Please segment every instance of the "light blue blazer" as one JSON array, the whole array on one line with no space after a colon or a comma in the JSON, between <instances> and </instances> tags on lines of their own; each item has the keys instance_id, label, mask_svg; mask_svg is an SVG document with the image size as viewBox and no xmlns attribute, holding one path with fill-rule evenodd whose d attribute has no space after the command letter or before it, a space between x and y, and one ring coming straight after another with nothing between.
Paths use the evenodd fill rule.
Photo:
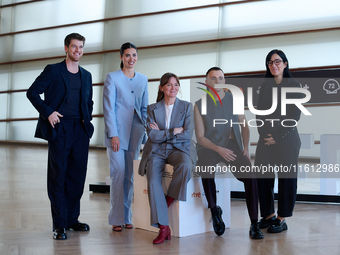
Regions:
<instances>
[{"instance_id":1,"label":"light blue blazer","mask_svg":"<svg viewBox=\"0 0 340 255\"><path fill-rule=\"evenodd\" d=\"M146 125L148 100L148 80L146 76L135 71L135 77L131 79L124 75L123 70L119 70L107 74L104 84L103 99L103 107L105 127L105 132L104 145L110 147L111 147L111 137L118 136L120 140L120 148L126 150L128 149L134 112L135 110L144 126Z\"/></svg>"}]
</instances>

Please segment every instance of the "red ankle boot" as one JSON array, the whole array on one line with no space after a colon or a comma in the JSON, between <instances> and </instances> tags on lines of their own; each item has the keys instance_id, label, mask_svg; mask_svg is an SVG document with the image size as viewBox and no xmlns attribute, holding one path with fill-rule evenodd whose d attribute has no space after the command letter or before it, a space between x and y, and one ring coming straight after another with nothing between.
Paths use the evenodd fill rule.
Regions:
<instances>
[{"instance_id":1,"label":"red ankle boot","mask_svg":"<svg viewBox=\"0 0 340 255\"><path fill-rule=\"evenodd\" d=\"M160 244L164 242L166 240L170 240L171 238L171 232L169 226L165 225L159 225L159 229L160 228L158 236L153 240L153 244Z\"/></svg>"}]
</instances>

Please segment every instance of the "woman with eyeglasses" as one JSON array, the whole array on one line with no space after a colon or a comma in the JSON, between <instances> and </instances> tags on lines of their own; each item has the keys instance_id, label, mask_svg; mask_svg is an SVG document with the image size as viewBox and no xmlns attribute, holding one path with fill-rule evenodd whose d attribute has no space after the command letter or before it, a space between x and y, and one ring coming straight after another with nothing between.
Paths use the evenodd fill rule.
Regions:
<instances>
[{"instance_id":1,"label":"woman with eyeglasses","mask_svg":"<svg viewBox=\"0 0 340 255\"><path fill-rule=\"evenodd\" d=\"M260 206L260 210L262 218L259 224L260 228L267 228L268 233L278 233L288 229L285 218L292 216L296 198L297 186L297 171L293 172L298 166L298 157L301 144L299 134L296 126L299 119L301 111L295 104L288 104L286 107L286 115L282 115L281 102L281 88L285 87L294 88L301 88L300 84L292 77L289 71L288 59L284 53L280 50L274 49L268 53L265 63L266 67L265 81L261 86L257 106L257 110L269 110L274 102L273 97L273 90L277 89L277 107L275 111L269 115L257 115L256 118L262 121L258 128L259 138L255 158L255 165L259 167L265 166L268 169L276 169L278 178L278 208L276 217L274 205L274 187L275 175L274 171L269 171L258 178L258 186ZM303 97L301 93L288 93L286 97L291 99ZM271 119L276 121L265 121Z\"/></svg>"},{"instance_id":2,"label":"woman with eyeglasses","mask_svg":"<svg viewBox=\"0 0 340 255\"><path fill-rule=\"evenodd\" d=\"M192 108L191 103L177 98L180 85L178 77L172 73L165 73L161 78L157 98L157 102L148 106L147 111L147 127L148 139L143 150L143 154L139 168L139 174L142 175L146 174L148 183L148 193L151 215L151 225L160 229L157 237L153 240L153 244L160 244L167 240L171 239L171 234L169 226L168 209L173 202L177 200L186 201L187 193L187 183L190 179L191 173L191 169L195 164L196 153L193 149L191 138ZM162 185L162 173L164 172L165 164L169 164L173 166L172 180L170 184L166 195L164 195Z\"/></svg>"}]
</instances>

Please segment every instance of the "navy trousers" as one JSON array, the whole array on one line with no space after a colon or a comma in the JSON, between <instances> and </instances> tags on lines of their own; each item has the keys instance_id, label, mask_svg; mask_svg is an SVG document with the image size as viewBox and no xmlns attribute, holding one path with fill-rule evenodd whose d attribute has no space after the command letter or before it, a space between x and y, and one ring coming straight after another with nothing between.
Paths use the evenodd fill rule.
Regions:
<instances>
[{"instance_id":1,"label":"navy trousers","mask_svg":"<svg viewBox=\"0 0 340 255\"><path fill-rule=\"evenodd\" d=\"M55 140L48 142L48 176L47 185L48 195L50 200L53 224L53 231L57 228L65 228L72 225L77 222L80 214L80 202L83 192L86 175L87 167L89 144L89 138L85 131L82 120L78 119L69 119L62 117L60 123L56 125L57 137Z\"/></svg>"}]
</instances>

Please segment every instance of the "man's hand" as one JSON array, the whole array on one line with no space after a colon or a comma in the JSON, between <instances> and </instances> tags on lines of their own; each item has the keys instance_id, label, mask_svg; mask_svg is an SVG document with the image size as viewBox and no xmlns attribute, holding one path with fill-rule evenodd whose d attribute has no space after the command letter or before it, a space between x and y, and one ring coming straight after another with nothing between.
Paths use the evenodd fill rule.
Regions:
<instances>
[{"instance_id":1,"label":"man's hand","mask_svg":"<svg viewBox=\"0 0 340 255\"><path fill-rule=\"evenodd\" d=\"M120 148L120 141L118 137L119 136L114 136L116 137L112 137L111 140L111 145L112 149L114 152L118 152Z\"/></svg>"},{"instance_id":2,"label":"man's hand","mask_svg":"<svg viewBox=\"0 0 340 255\"><path fill-rule=\"evenodd\" d=\"M237 156L233 153L234 152L226 148L220 147L219 146L217 152L227 161L229 161L227 162L233 161L235 160Z\"/></svg>"},{"instance_id":3,"label":"man's hand","mask_svg":"<svg viewBox=\"0 0 340 255\"><path fill-rule=\"evenodd\" d=\"M247 157L249 160L250 161L251 161L250 156L250 154L248 148L244 148L243 153L243 155Z\"/></svg>"},{"instance_id":4,"label":"man's hand","mask_svg":"<svg viewBox=\"0 0 340 255\"><path fill-rule=\"evenodd\" d=\"M58 123L60 123L60 118L58 117L63 117L63 115L62 115L56 111L54 111L48 118L48 120L53 128L55 128L55 126L54 125Z\"/></svg>"}]
</instances>

